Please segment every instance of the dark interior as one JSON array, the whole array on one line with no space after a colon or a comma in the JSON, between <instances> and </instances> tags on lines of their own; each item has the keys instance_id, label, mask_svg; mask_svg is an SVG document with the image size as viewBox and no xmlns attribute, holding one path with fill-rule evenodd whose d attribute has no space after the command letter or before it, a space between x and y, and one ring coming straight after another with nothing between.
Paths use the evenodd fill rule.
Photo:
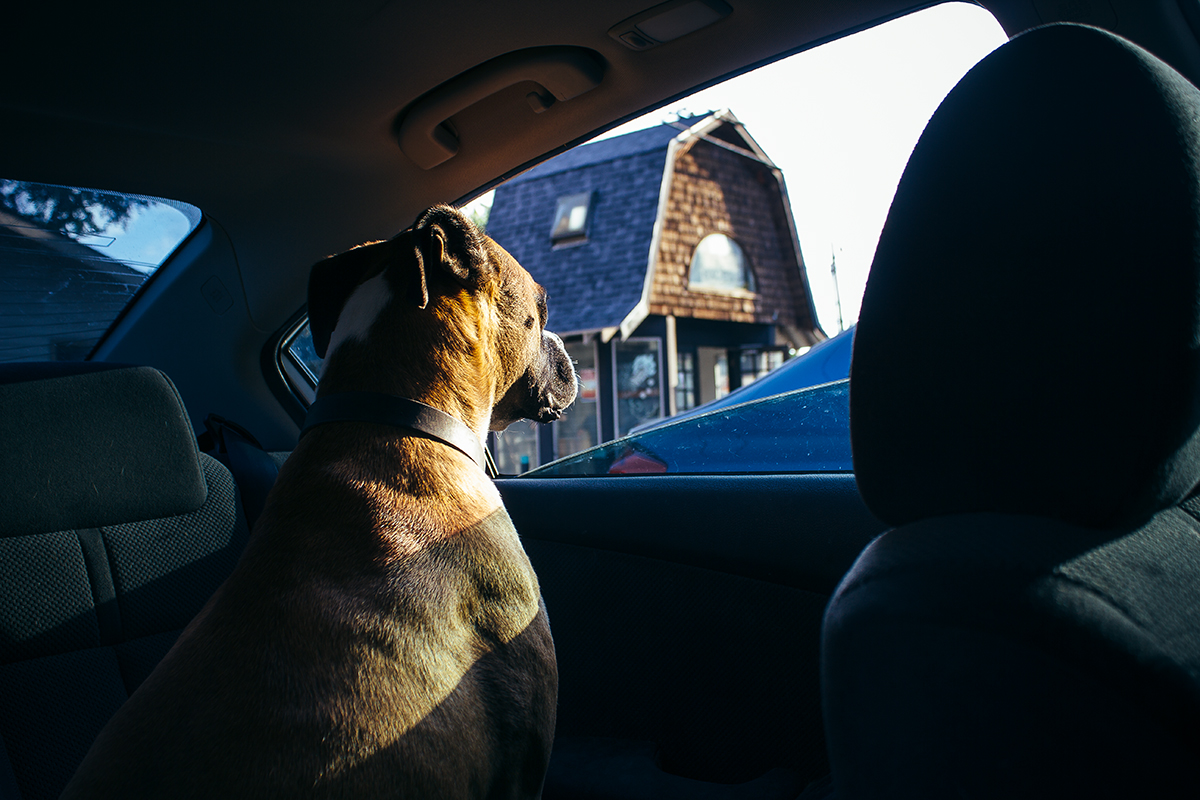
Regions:
<instances>
[{"instance_id":1,"label":"dark interior","mask_svg":"<svg viewBox=\"0 0 1200 800\"><path fill-rule=\"evenodd\" d=\"M913 153L868 286L850 386L856 473L499 480L499 488L541 581L560 664L558 739L544 798L794 798L839 797L1190 796L1196 772L1198 517L1187 499L1197 482L1197 138L1200 9L1190 0L985 0L1009 36L1058 21L1094 24L1133 43L1067 28L1021 65L964 88ZM128 697L234 565L272 469L250 475L195 449L208 413L238 421L272 454L294 448L304 407L281 378L274 348L302 311L311 264L363 241L394 236L432 203L463 201L597 133L705 86L923 7L898 0L728 0L732 13L707 27L647 49L619 37L653 2L420 3L376 1L166 6L137 0L109 8L29 3L5 13L10 76L0 91L0 177L174 198L202 208L205 220L117 321L85 363L139 368L24 366L0 371L0 798L56 798L106 718ZM950 320L925 309L934 286L964 299ZM997 279L1014 263L1035 274L1036 296ZM215 314L201 290L214 277L230 290L232 305ZM1031 136L1049 117L1062 127L1052 145ZM1064 70L1089 88L1055 84ZM566 64L566 86L546 76Z\"/></svg>"}]
</instances>

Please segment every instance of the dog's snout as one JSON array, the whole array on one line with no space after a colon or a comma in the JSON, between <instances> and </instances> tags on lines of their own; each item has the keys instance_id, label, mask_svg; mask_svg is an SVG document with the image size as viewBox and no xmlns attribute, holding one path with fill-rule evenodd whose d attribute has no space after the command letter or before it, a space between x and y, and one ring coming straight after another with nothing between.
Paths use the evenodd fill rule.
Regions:
<instances>
[{"instance_id":1,"label":"dog's snout","mask_svg":"<svg viewBox=\"0 0 1200 800\"><path fill-rule=\"evenodd\" d=\"M547 402L542 404L559 413L574 402L578 389L578 379L571 360L561 339L553 333L546 331L543 335L543 354L547 368L546 372L549 378L544 393Z\"/></svg>"}]
</instances>

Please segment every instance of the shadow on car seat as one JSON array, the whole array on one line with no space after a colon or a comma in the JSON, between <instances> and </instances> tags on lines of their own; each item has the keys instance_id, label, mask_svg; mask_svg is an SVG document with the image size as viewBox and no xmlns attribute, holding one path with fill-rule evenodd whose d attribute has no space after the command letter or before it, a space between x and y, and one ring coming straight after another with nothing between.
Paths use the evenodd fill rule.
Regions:
<instances>
[{"instance_id":1,"label":"shadow on car seat","mask_svg":"<svg viewBox=\"0 0 1200 800\"><path fill-rule=\"evenodd\" d=\"M197 451L193 431L175 388L163 374L150 368L86 364L4 365L0 374L0 554L0 797L57 798L103 725L166 653L180 632L232 570L248 537L239 494L226 468Z\"/></svg>"},{"instance_id":2,"label":"shadow on car seat","mask_svg":"<svg viewBox=\"0 0 1200 800\"><path fill-rule=\"evenodd\" d=\"M823 633L822 682L829 748L838 797L1195 797L1200 755L1200 513L1188 496L1200 480L1200 92L1162 61L1121 38L1083 25L1055 25L1022 34L979 63L945 99L914 150L884 228L863 300L851 367L851 433L857 483L869 510L895 528L866 548L828 606Z\"/></svg>"}]
</instances>

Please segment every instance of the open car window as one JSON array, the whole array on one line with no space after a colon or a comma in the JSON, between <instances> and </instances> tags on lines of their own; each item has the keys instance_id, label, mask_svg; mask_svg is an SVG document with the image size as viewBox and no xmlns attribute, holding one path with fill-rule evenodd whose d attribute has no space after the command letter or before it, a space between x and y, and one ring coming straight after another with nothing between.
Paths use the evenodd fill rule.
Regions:
<instances>
[{"instance_id":1,"label":"open car window","mask_svg":"<svg viewBox=\"0 0 1200 800\"><path fill-rule=\"evenodd\" d=\"M625 437L547 464L528 473L528 477L552 477L665 474L734 474L852 471L849 434L848 380L828 384L794 391L674 421L643 433Z\"/></svg>"},{"instance_id":2,"label":"open car window","mask_svg":"<svg viewBox=\"0 0 1200 800\"><path fill-rule=\"evenodd\" d=\"M844 387L806 394L795 391L847 378L853 325L874 248L908 156L940 100L974 64L1007 39L987 10L967 3L944 3L792 56L652 112L520 174L465 207L467 214L549 291L549 329L562 337L580 378L579 396L561 419L550 425L518 422L488 440L501 474L549 476L675 472L701 473L849 470L848 427L839 423ZM321 367L302 322L283 341L280 360L299 397L310 401ZM785 398L706 415L727 405L780 394ZM746 391L769 376L770 393ZM836 448L825 440L839 436L846 440ZM812 448L796 439L815 436Z\"/></svg>"}]
</instances>

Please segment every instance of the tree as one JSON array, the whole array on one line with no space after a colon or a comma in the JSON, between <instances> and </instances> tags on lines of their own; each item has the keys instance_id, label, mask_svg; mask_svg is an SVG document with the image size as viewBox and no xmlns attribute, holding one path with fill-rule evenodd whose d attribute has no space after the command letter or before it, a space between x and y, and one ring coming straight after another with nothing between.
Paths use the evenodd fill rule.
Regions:
<instances>
[{"instance_id":1,"label":"tree","mask_svg":"<svg viewBox=\"0 0 1200 800\"><path fill-rule=\"evenodd\" d=\"M58 230L75 236L96 234L114 226L124 228L136 209L151 206L151 200L108 192L10 180L0 180L0 206L25 219L51 230Z\"/></svg>"}]
</instances>

